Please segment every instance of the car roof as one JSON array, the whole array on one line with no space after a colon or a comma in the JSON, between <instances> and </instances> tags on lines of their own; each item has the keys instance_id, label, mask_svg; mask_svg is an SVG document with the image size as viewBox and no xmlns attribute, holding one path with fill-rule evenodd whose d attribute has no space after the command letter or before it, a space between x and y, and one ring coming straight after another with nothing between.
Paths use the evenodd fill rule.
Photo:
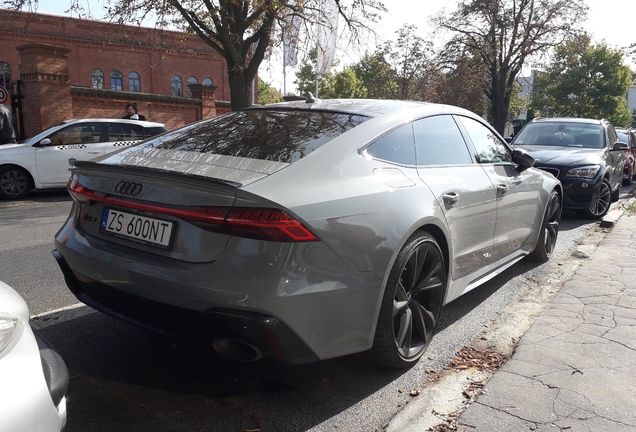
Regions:
<instances>
[{"instance_id":1,"label":"car roof","mask_svg":"<svg viewBox=\"0 0 636 432\"><path fill-rule=\"evenodd\" d=\"M375 117L392 114L398 112L404 112L413 115L422 115L432 113L436 113L441 111L446 112L461 113L474 116L474 113L459 107L425 102L394 100L360 99L313 99L313 101L302 101L284 102L247 108L247 110L303 110L326 111L337 112L371 117Z\"/></svg>"},{"instance_id":2,"label":"car roof","mask_svg":"<svg viewBox=\"0 0 636 432\"><path fill-rule=\"evenodd\" d=\"M89 122L93 123L97 122L99 123L104 122L104 123L108 122L112 123L113 122L127 124L135 124L148 127L163 127L165 124L161 123L139 120L119 119L115 118L86 118L82 119L71 119L63 121L61 124L66 125L80 123L87 123Z\"/></svg>"},{"instance_id":3,"label":"car roof","mask_svg":"<svg viewBox=\"0 0 636 432\"><path fill-rule=\"evenodd\" d=\"M553 117L551 118L536 118L532 120L532 123L547 123L551 122L558 123L566 123L564 122L573 123L582 123L597 124L599 125L604 124L609 122L604 119L577 118L567 117L560 118L558 117Z\"/></svg>"}]
</instances>

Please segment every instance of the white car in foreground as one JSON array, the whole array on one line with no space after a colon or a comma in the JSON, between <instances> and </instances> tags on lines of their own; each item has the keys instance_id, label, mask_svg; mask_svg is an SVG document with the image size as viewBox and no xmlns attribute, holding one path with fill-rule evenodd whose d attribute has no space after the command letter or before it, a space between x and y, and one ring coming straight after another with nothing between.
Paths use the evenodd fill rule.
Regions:
<instances>
[{"instance_id":1,"label":"white car in foreground","mask_svg":"<svg viewBox=\"0 0 636 432\"><path fill-rule=\"evenodd\" d=\"M27 305L17 292L4 283L0 281L0 431L5 432L58 432L64 429L66 422L66 400L65 396L69 380L68 370L61 357L50 347L46 341L33 332L29 324L29 313Z\"/></svg>"},{"instance_id":2,"label":"white car in foreground","mask_svg":"<svg viewBox=\"0 0 636 432\"><path fill-rule=\"evenodd\" d=\"M69 159L80 161L89 160L118 150L167 131L162 123L121 119L76 119L67 121L52 127L21 143L0 145L0 198L9 199L24 198L33 189L53 189L66 187L70 176L69 167Z\"/></svg>"}]
</instances>

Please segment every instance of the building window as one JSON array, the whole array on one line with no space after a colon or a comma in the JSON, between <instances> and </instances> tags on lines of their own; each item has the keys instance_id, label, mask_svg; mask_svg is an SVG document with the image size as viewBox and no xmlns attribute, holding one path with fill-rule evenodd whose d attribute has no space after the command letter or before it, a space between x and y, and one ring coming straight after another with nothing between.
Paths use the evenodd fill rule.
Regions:
<instances>
[{"instance_id":1,"label":"building window","mask_svg":"<svg viewBox=\"0 0 636 432\"><path fill-rule=\"evenodd\" d=\"M5 89L10 90L11 74L11 69L9 64L5 62L0 62L0 86L4 87Z\"/></svg>"},{"instance_id":2,"label":"building window","mask_svg":"<svg viewBox=\"0 0 636 432\"><path fill-rule=\"evenodd\" d=\"M213 85L213 80L210 78L206 78L203 80L203 84L206 85Z\"/></svg>"},{"instance_id":3,"label":"building window","mask_svg":"<svg viewBox=\"0 0 636 432\"><path fill-rule=\"evenodd\" d=\"M104 76L103 72L99 69L94 69L91 73L92 88L100 89L104 89Z\"/></svg>"},{"instance_id":4,"label":"building window","mask_svg":"<svg viewBox=\"0 0 636 432\"><path fill-rule=\"evenodd\" d=\"M175 96L182 96L182 78L176 75L174 76L173 76L171 81L172 89L172 95Z\"/></svg>"},{"instance_id":5,"label":"building window","mask_svg":"<svg viewBox=\"0 0 636 432\"><path fill-rule=\"evenodd\" d=\"M110 76L111 90L123 90L123 78L121 73L120 72L115 70L111 72Z\"/></svg>"},{"instance_id":6,"label":"building window","mask_svg":"<svg viewBox=\"0 0 636 432\"><path fill-rule=\"evenodd\" d=\"M195 84L199 82L197 81L196 77L190 77L188 78L187 83L190 84ZM192 97L192 93L189 87L188 88L188 97Z\"/></svg>"},{"instance_id":7,"label":"building window","mask_svg":"<svg viewBox=\"0 0 636 432\"><path fill-rule=\"evenodd\" d=\"M140 78L139 74L135 72L131 72L129 75L129 91L132 92L141 92L140 79Z\"/></svg>"}]
</instances>

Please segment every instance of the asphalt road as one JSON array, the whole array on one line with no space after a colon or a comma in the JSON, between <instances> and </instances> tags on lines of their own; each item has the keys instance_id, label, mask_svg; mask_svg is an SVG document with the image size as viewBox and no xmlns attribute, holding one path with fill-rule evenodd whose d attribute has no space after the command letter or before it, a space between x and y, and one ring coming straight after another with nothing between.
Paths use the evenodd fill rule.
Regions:
<instances>
[{"instance_id":1,"label":"asphalt road","mask_svg":"<svg viewBox=\"0 0 636 432\"><path fill-rule=\"evenodd\" d=\"M81 305L68 290L51 252L53 236L65 219L71 204L65 191L36 194L23 201L0 201L0 279L12 286L25 298L35 319L32 324L54 345L69 367L71 378L68 394L68 431L190 431L379 431L409 399L409 391L424 387L428 370L439 370L457 350L474 338L505 306L514 301L520 290L534 279L549 278L545 268L524 260L491 281L444 307L439 330L424 358L413 368L401 371L389 370L367 361L362 354L299 366L280 365L266 359L253 364L236 364L216 357L204 337L193 335L179 339L161 337L123 323ZM568 260L569 251L594 223L565 213L554 260Z\"/></svg>"}]
</instances>

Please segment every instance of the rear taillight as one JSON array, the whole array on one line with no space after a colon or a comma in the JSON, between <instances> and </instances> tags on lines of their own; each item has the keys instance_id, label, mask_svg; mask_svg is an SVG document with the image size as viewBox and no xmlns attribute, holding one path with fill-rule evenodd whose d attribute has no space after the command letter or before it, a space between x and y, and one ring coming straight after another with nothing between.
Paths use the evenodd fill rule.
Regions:
<instances>
[{"instance_id":1,"label":"rear taillight","mask_svg":"<svg viewBox=\"0 0 636 432\"><path fill-rule=\"evenodd\" d=\"M212 224L221 226L231 235L265 240L285 242L295 242L318 241L317 237L312 233L301 223L282 210L270 208L246 208L203 206L173 206L164 204L158 205L114 196L94 191L81 185L75 179L71 179L68 189L73 198L78 202L85 203L92 201L99 201L111 205L129 208L139 211L155 213L172 216L191 222Z\"/></svg>"}]
</instances>

